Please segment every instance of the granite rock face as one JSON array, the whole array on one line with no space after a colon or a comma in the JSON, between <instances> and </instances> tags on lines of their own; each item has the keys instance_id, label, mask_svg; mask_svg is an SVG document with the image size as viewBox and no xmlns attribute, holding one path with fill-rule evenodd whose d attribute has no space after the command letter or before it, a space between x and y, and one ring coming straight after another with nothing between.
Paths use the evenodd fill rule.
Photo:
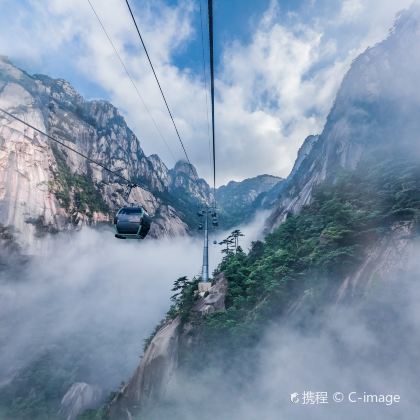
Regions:
<instances>
[{"instance_id":1,"label":"granite rock face","mask_svg":"<svg viewBox=\"0 0 420 420\"><path fill-rule=\"evenodd\" d=\"M142 186L132 190L129 201L141 203L153 218L150 236L154 238L190 234L197 228L196 210L206 204L214 202L213 192L205 180L200 178L194 166L184 161L177 162L174 168L168 168L158 155L145 156L140 141L130 129L119 111L109 102L102 100L85 100L67 81L42 75L30 75L15 66L6 57L0 57L0 107L97 162ZM110 223L116 210L127 203L128 187L124 181L30 128L0 112L0 224L11 229L16 240L25 253L42 253L44 236L62 231L78 229L87 224ZM265 175L220 188L221 205L220 210L226 216L221 219L224 228L228 228L245 220L256 197L277 182L278 178ZM234 211L229 207L232 202L236 202Z\"/></svg>"},{"instance_id":2,"label":"granite rock face","mask_svg":"<svg viewBox=\"0 0 420 420\"><path fill-rule=\"evenodd\" d=\"M224 223L231 221L232 225L238 221L251 219L259 209L266 209L273 206L277 197L276 191L281 185L284 179L270 175L260 175L255 177L246 179L239 182L231 181L226 185L219 187L216 191L217 204L221 211L220 219Z\"/></svg>"},{"instance_id":3,"label":"granite rock face","mask_svg":"<svg viewBox=\"0 0 420 420\"><path fill-rule=\"evenodd\" d=\"M4 57L0 59L0 107L125 177L134 180L145 188L134 188L129 201L142 203L155 220L151 235L155 237L185 234L190 230L189 221L177 196L181 193L198 206L212 198L206 181L192 182L191 171L186 163L180 162L170 171L157 155L145 156L139 140L129 128L119 111L110 103L102 100L85 101L68 82L41 75L29 75L16 67ZM46 234L78 228L85 224L94 224L110 221L116 209L127 202L127 188L125 183L102 168L86 160L0 112L0 222L3 226L13 228L17 240L24 250L36 253L42 246L42 239Z\"/></svg>"},{"instance_id":4,"label":"granite rock face","mask_svg":"<svg viewBox=\"0 0 420 420\"><path fill-rule=\"evenodd\" d=\"M74 383L69 389L63 397L61 402L61 406L58 415L65 420L75 420L78 416L80 414L87 409L97 407L102 398L102 392L100 388L84 383Z\"/></svg>"},{"instance_id":5,"label":"granite rock face","mask_svg":"<svg viewBox=\"0 0 420 420\"><path fill-rule=\"evenodd\" d=\"M296 213L311 200L313 187L326 180L333 182L340 172L356 169L362 159L381 159L385 155L405 153L420 156L420 95L413 87L417 86L420 72L420 54L418 48L420 41L420 6L416 5L401 14L387 39L373 47L368 49L355 60L343 81L322 133L318 136L308 136L299 152L294 168L286 180L279 186L274 210L266 225L269 232L282 223L289 213Z\"/></svg>"},{"instance_id":6,"label":"granite rock face","mask_svg":"<svg viewBox=\"0 0 420 420\"><path fill-rule=\"evenodd\" d=\"M193 344L189 334L194 327L181 321L180 316L166 321L156 333L148 346L140 363L134 374L127 384L122 387L108 407L107 411L110 419L117 420L131 419L138 411L150 409L159 402L169 388L176 385L176 377L179 353ZM222 273L216 279L206 294L198 299L192 310L195 316L202 317L209 314L225 310L225 299L228 288L228 282Z\"/></svg>"}]
</instances>

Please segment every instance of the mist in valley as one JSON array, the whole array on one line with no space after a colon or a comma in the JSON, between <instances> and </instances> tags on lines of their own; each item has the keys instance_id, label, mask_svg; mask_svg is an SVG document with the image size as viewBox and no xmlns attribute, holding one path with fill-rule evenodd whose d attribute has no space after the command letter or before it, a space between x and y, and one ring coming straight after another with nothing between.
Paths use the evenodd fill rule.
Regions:
<instances>
[{"instance_id":1,"label":"mist in valley","mask_svg":"<svg viewBox=\"0 0 420 420\"><path fill-rule=\"evenodd\" d=\"M86 228L80 232L69 235L63 233L49 239L46 255L32 258L23 268L0 274L0 344L2 356L0 360L0 385L6 385L18 374L24 372L28 365L35 363L47 355L48 365L71 372L70 379L99 386L105 393L117 389L120 383L128 379L136 367L143 352L143 343L169 308L172 284L179 277L186 275L191 279L200 274L202 258L202 237L182 237L140 241L123 241L115 239L112 229L98 230ZM252 223L240 229L246 234L241 243L245 249L260 235L266 215L262 212ZM210 270L214 269L221 258L220 246L210 243ZM216 231L209 239L220 241L229 233Z\"/></svg>"},{"instance_id":2,"label":"mist in valley","mask_svg":"<svg viewBox=\"0 0 420 420\"><path fill-rule=\"evenodd\" d=\"M418 281L420 274L420 245L414 248L405 270L394 274L376 285L354 306L340 304L327 307L317 317L297 316L284 318L267 326L263 339L254 350L237 348L237 355L232 357L234 363L228 369L215 357L214 363L202 367L200 372L181 372L171 385L165 399L152 413L148 413L146 417L153 420L171 418L183 420L209 419L250 420L257 419L268 420L316 420L335 419L350 420L357 419L416 419L420 410L420 396L418 392L418 379L420 372L420 338L418 332L420 321L420 288ZM328 403L305 404L303 392L328 392ZM399 395L400 401L388 403L363 402L364 395ZM336 403L333 398L336 392L342 393L344 400ZM290 395L295 393L298 399L292 404ZM352 391L351 399L363 398L355 402L349 401L349 395ZM220 342L222 353L224 344Z\"/></svg>"}]
</instances>

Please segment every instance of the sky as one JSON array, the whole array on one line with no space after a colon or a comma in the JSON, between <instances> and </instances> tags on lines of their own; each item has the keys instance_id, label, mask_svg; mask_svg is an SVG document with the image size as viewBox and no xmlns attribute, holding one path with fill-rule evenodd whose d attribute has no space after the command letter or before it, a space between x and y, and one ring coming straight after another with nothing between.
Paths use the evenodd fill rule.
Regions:
<instances>
[{"instance_id":1,"label":"sky","mask_svg":"<svg viewBox=\"0 0 420 420\"><path fill-rule=\"evenodd\" d=\"M232 179L239 180L265 173L286 177L290 171L300 146L308 135L320 133L341 82L352 61L363 51L386 37L398 12L410 6L414 0L214 0L216 112L216 144L217 184L221 185ZM124 0L90 0L139 90L137 94L96 18L87 0L18 0L0 0L0 53L31 74L40 73L67 80L87 99L107 99L117 106L139 139L146 154L157 153L169 167L184 156L182 150L136 33ZM190 159L204 178L211 179L211 166L206 85L208 90L208 49L207 2L202 0L131 0L135 15ZM200 1L203 16L205 73L203 69L203 51L200 12Z\"/></svg>"}]
</instances>

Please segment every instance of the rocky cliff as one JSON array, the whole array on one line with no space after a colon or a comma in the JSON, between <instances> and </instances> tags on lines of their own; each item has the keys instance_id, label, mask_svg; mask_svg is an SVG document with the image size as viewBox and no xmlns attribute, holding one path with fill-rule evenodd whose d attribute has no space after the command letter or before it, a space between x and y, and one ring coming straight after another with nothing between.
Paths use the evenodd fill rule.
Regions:
<instances>
[{"instance_id":1,"label":"rocky cliff","mask_svg":"<svg viewBox=\"0 0 420 420\"><path fill-rule=\"evenodd\" d=\"M220 218L223 225L229 227L241 220L250 220L255 214L256 210L263 208L269 208L273 206L277 197L276 191L281 186L283 179L270 175L259 175L259 176L243 180L239 182L231 181L226 185L219 187L216 192L217 205L221 210Z\"/></svg>"},{"instance_id":2,"label":"rocky cliff","mask_svg":"<svg viewBox=\"0 0 420 420\"><path fill-rule=\"evenodd\" d=\"M140 364L133 376L126 385L121 388L107 407L107 413L110 419L121 420L129 420L140 411L152 410L162 399L171 387L176 387L177 375L180 354L195 348L191 333L194 328L193 323L183 321L180 316L167 320L154 336L147 348ZM227 281L224 275L219 275L204 296L199 298L191 309L191 313L196 320L208 315L225 311L225 299L227 291Z\"/></svg>"},{"instance_id":3,"label":"rocky cliff","mask_svg":"<svg viewBox=\"0 0 420 420\"><path fill-rule=\"evenodd\" d=\"M102 399L102 392L100 388L84 383L74 383L69 389L62 399L60 409L58 415L66 420L73 420L77 419L78 415L91 408L97 407Z\"/></svg>"},{"instance_id":4,"label":"rocky cliff","mask_svg":"<svg viewBox=\"0 0 420 420\"><path fill-rule=\"evenodd\" d=\"M354 170L362 158L375 155L378 160L385 155L409 152L418 156L420 152L420 140L418 136L420 129L420 95L413 87L417 85L420 68L420 54L418 48L420 40L420 6L413 6L410 10L401 14L387 39L366 51L355 60L344 79L322 133L318 136L309 136L302 146L293 170L277 192L276 207L267 224L268 230L275 228L291 213L296 213L311 200L313 188L327 179L332 180L343 170Z\"/></svg>"},{"instance_id":5,"label":"rocky cliff","mask_svg":"<svg viewBox=\"0 0 420 420\"><path fill-rule=\"evenodd\" d=\"M181 235L194 231L196 227L196 210L206 202L213 202L212 192L206 181L200 178L195 168L180 160L171 170L157 155L145 156L139 140L127 125L117 108L103 100L85 100L67 81L42 75L30 75L15 66L6 57L0 57L0 107L13 114L94 160L143 186L132 190L130 201L141 203L154 218L150 234L154 237ZM127 202L127 186L118 178L31 129L0 112L0 224L3 229L7 229L24 251L37 252L42 248L43 240L46 235L65 230L74 230L85 224L109 223L115 210ZM265 176L242 188L242 194L249 196L223 226L228 227L243 221L243 215L249 213L248 207L258 193L266 190L276 178Z\"/></svg>"},{"instance_id":6,"label":"rocky cliff","mask_svg":"<svg viewBox=\"0 0 420 420\"><path fill-rule=\"evenodd\" d=\"M174 195L171 206L164 195L172 196L174 189L192 187L179 185L178 181L181 164L170 171L156 155L148 157L142 151L139 140L128 127L118 110L108 102L99 100L85 101L68 82L41 75L31 76L14 66L4 57L0 61L0 106L29 123L124 176L138 182L152 192L139 187L133 190L130 200L141 202L156 220L150 235L155 236L185 234L188 230L188 221L176 206L177 200ZM72 229L86 223L108 222L115 209L126 203L126 186L101 168L86 161L76 154L54 143L33 130L2 114L0 132L0 224L13 228L17 239L23 247L34 251L40 246L42 237L49 233ZM205 182L201 180L191 191L191 199L201 203L209 199L209 189Z\"/></svg>"}]
</instances>

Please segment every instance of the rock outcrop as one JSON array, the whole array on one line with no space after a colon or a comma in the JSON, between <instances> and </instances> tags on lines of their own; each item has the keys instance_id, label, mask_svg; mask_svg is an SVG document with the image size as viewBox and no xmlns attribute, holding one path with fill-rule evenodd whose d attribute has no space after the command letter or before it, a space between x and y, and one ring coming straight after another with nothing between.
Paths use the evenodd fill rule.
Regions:
<instances>
[{"instance_id":1,"label":"rock outcrop","mask_svg":"<svg viewBox=\"0 0 420 420\"><path fill-rule=\"evenodd\" d=\"M368 291L374 291L376 286L392 279L397 279L399 274L409 269L410 262L415 260L415 252L418 245L414 239L418 238L414 231L414 227L412 222L401 222L392 226L392 233L382 239L366 250L366 257L355 271L349 276L343 279L337 293L336 302L339 303L343 301L356 301Z\"/></svg>"},{"instance_id":2,"label":"rock outcrop","mask_svg":"<svg viewBox=\"0 0 420 420\"><path fill-rule=\"evenodd\" d=\"M256 211L263 208L268 208L272 207L278 195L276 192L282 183L282 178L269 175L259 175L259 176L243 180L239 182L231 181L226 185L219 187L216 192L217 205L221 210L221 221L226 224L226 221L230 221L232 225L242 220L249 220L254 216Z\"/></svg>"},{"instance_id":3,"label":"rock outcrop","mask_svg":"<svg viewBox=\"0 0 420 420\"><path fill-rule=\"evenodd\" d=\"M228 283L226 279L223 275L220 275L215 281L202 298L198 300L193 309L193 312L198 313L203 316L218 312L225 310L225 299L228 288Z\"/></svg>"},{"instance_id":4,"label":"rock outcrop","mask_svg":"<svg viewBox=\"0 0 420 420\"><path fill-rule=\"evenodd\" d=\"M6 58L0 58L0 107L125 177L132 179L145 187L133 189L130 201L141 202L156 221L150 235L155 236L186 234L188 230L188 223L181 209L177 207L177 197L173 195L177 179L156 154L148 157L142 151L139 140L128 127L118 110L111 104L103 100L85 101L68 82L41 75L31 76L14 66ZM126 203L127 186L120 180L101 168L53 142L44 136L0 112L0 223L13 229L17 240L24 250L36 252L42 247L42 239L46 234L77 228L84 224L108 222L117 208ZM192 200L201 203L209 199L209 187L202 179L200 185L191 193Z\"/></svg>"},{"instance_id":5,"label":"rock outcrop","mask_svg":"<svg viewBox=\"0 0 420 420\"><path fill-rule=\"evenodd\" d=\"M95 408L100 404L102 396L102 392L100 388L84 383L74 383L66 393L62 399L59 414L60 418L67 420L74 420L84 411L90 408Z\"/></svg>"},{"instance_id":6,"label":"rock outcrop","mask_svg":"<svg viewBox=\"0 0 420 420\"><path fill-rule=\"evenodd\" d=\"M277 201L273 212L267 223L267 231L272 230L285 220L289 213L297 213L306 204L310 202L314 187L326 180L333 181L344 170L354 170L363 158L381 159L384 154L401 153L420 155L420 118L420 95L412 88L417 85L420 72L420 56L418 48L420 40L420 6L416 5L400 15L392 31L387 39L366 51L355 60L344 79L322 133L318 136L309 136L302 146L293 170L277 191Z\"/></svg>"},{"instance_id":7,"label":"rock outcrop","mask_svg":"<svg viewBox=\"0 0 420 420\"><path fill-rule=\"evenodd\" d=\"M184 324L179 317L169 320L157 331L146 350L139 366L128 383L119 390L107 409L110 420L130 420L135 413L141 410L146 410L153 407L164 396L166 391L176 380L176 373L178 365L179 350L182 346L183 350L192 344L188 334L192 328L190 324ZM192 314L199 317L225 310L225 298L228 286L227 280L223 275L219 275L204 297L198 299L192 310Z\"/></svg>"},{"instance_id":8,"label":"rock outcrop","mask_svg":"<svg viewBox=\"0 0 420 420\"><path fill-rule=\"evenodd\" d=\"M357 306L361 304L368 295L376 292L378 288L383 288L391 282L395 284L401 273L410 272L412 262L416 260L416 253L418 253L418 234L412 221L394 223L390 234L383 237L366 248L364 256L352 272L345 277L337 278L336 283L331 290L330 302L338 307L344 304ZM288 317L294 316L301 311L307 312L308 302L311 298L312 290L305 290L299 298L292 302L286 312Z\"/></svg>"}]
</instances>

